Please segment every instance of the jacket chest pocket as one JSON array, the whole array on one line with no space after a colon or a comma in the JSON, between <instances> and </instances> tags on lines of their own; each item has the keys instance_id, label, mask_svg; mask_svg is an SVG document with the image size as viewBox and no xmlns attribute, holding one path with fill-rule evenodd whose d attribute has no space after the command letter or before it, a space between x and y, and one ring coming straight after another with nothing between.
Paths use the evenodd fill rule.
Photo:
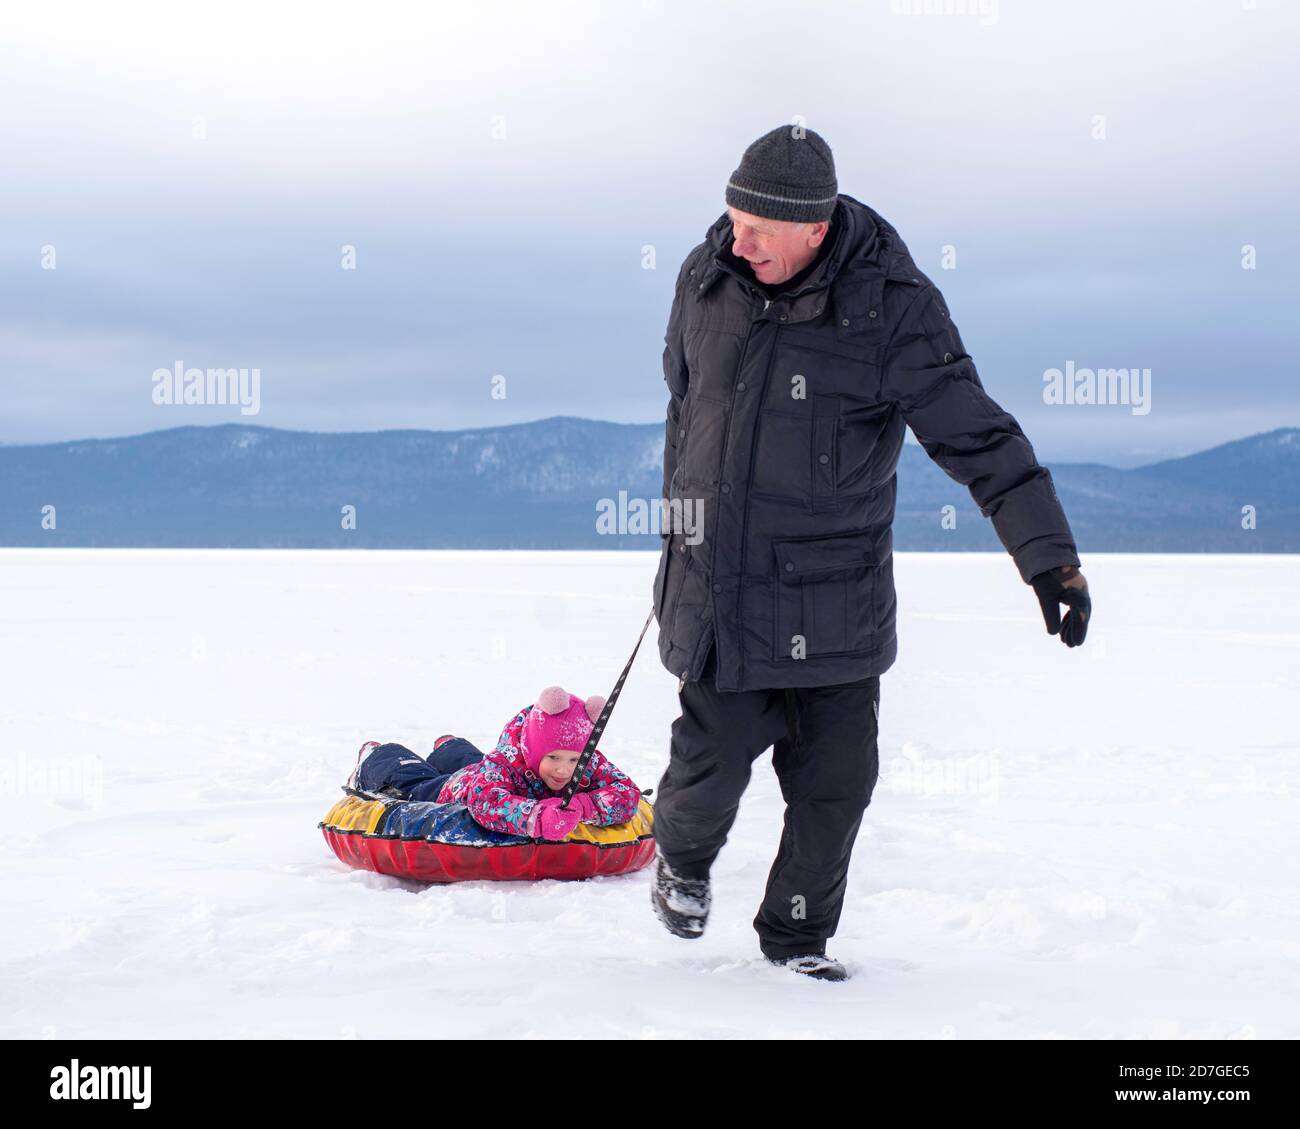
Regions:
<instances>
[{"instance_id":1,"label":"jacket chest pocket","mask_svg":"<svg viewBox=\"0 0 1300 1129\"><path fill-rule=\"evenodd\" d=\"M884 313L884 290L886 280L884 274L837 281L832 297L832 309L834 332L840 345L851 349L858 348L875 349L883 346L890 333Z\"/></svg>"},{"instance_id":2,"label":"jacket chest pocket","mask_svg":"<svg viewBox=\"0 0 1300 1129\"><path fill-rule=\"evenodd\" d=\"M818 509L818 503L838 502L849 496L867 492L877 487L880 476L881 438L892 416L893 405L866 401L851 396L815 395L813 406L813 425L811 457L813 509Z\"/></svg>"},{"instance_id":3,"label":"jacket chest pocket","mask_svg":"<svg viewBox=\"0 0 1300 1129\"><path fill-rule=\"evenodd\" d=\"M810 454L811 464L812 497L814 502L832 500L836 497L840 461L839 454L839 397L815 394L813 398L812 444Z\"/></svg>"},{"instance_id":4,"label":"jacket chest pocket","mask_svg":"<svg viewBox=\"0 0 1300 1129\"><path fill-rule=\"evenodd\" d=\"M829 331L817 332L795 328L781 330L769 402L774 406L788 405L790 400L820 394L845 396L868 402L880 401L882 388L881 349L874 347L856 345L839 340Z\"/></svg>"},{"instance_id":5,"label":"jacket chest pocket","mask_svg":"<svg viewBox=\"0 0 1300 1129\"><path fill-rule=\"evenodd\" d=\"M877 351L838 343L831 333L783 328L765 398L763 427L773 434L761 440L757 487L768 490L781 489L781 482L765 480L784 475L786 492L799 493L810 500L812 510L831 508L842 495L862 491L867 477L862 470L870 432L856 424L878 404L881 379Z\"/></svg>"},{"instance_id":6,"label":"jacket chest pocket","mask_svg":"<svg viewBox=\"0 0 1300 1129\"><path fill-rule=\"evenodd\" d=\"M823 538L773 541L776 564L773 655L774 660L796 660L806 657L859 652L873 648L876 625L875 591L878 568L878 532L865 530Z\"/></svg>"},{"instance_id":7,"label":"jacket chest pocket","mask_svg":"<svg viewBox=\"0 0 1300 1129\"><path fill-rule=\"evenodd\" d=\"M750 323L742 319L716 316L707 319L694 320L684 328L684 357L687 366L689 387L697 396L724 403L730 401Z\"/></svg>"}]
</instances>

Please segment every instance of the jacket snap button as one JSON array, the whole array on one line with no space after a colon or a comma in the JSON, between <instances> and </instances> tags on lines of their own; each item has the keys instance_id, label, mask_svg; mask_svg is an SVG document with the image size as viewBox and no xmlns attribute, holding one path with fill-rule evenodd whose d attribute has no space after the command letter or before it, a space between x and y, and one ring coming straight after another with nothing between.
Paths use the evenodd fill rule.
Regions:
<instances>
[{"instance_id":1,"label":"jacket snap button","mask_svg":"<svg viewBox=\"0 0 1300 1129\"><path fill-rule=\"evenodd\" d=\"M840 324L844 327L848 327L850 324L849 318L843 318Z\"/></svg>"},{"instance_id":2,"label":"jacket snap button","mask_svg":"<svg viewBox=\"0 0 1300 1129\"><path fill-rule=\"evenodd\" d=\"M953 361L953 356L950 352L946 352L944 356L944 362L949 363Z\"/></svg>"},{"instance_id":3,"label":"jacket snap button","mask_svg":"<svg viewBox=\"0 0 1300 1129\"><path fill-rule=\"evenodd\" d=\"M697 289L702 290L704 287L704 283L700 283Z\"/></svg>"},{"instance_id":4,"label":"jacket snap button","mask_svg":"<svg viewBox=\"0 0 1300 1129\"><path fill-rule=\"evenodd\" d=\"M721 492L725 494L730 493L731 489L730 484L725 482L721 484Z\"/></svg>"},{"instance_id":5,"label":"jacket snap button","mask_svg":"<svg viewBox=\"0 0 1300 1129\"><path fill-rule=\"evenodd\" d=\"M680 546L679 547L679 552L683 552L683 554L686 550L686 546L684 544Z\"/></svg>"},{"instance_id":6,"label":"jacket snap button","mask_svg":"<svg viewBox=\"0 0 1300 1129\"><path fill-rule=\"evenodd\" d=\"M743 392L746 388L746 383L742 381L737 384L737 390Z\"/></svg>"},{"instance_id":7,"label":"jacket snap button","mask_svg":"<svg viewBox=\"0 0 1300 1129\"><path fill-rule=\"evenodd\" d=\"M877 311L873 309L874 310L870 310L868 316L873 319L877 317Z\"/></svg>"},{"instance_id":8,"label":"jacket snap button","mask_svg":"<svg viewBox=\"0 0 1300 1129\"><path fill-rule=\"evenodd\" d=\"M686 430L682 427L679 431L679 438L684 438L686 434Z\"/></svg>"},{"instance_id":9,"label":"jacket snap button","mask_svg":"<svg viewBox=\"0 0 1300 1129\"><path fill-rule=\"evenodd\" d=\"M692 276L695 274L695 269L693 268L689 271L689 275Z\"/></svg>"},{"instance_id":10,"label":"jacket snap button","mask_svg":"<svg viewBox=\"0 0 1300 1129\"><path fill-rule=\"evenodd\" d=\"M722 593L722 584L715 584L711 587L714 593Z\"/></svg>"},{"instance_id":11,"label":"jacket snap button","mask_svg":"<svg viewBox=\"0 0 1300 1129\"><path fill-rule=\"evenodd\" d=\"M823 464L827 464L829 461L829 456L823 453L818 456L819 463Z\"/></svg>"},{"instance_id":12,"label":"jacket snap button","mask_svg":"<svg viewBox=\"0 0 1300 1129\"><path fill-rule=\"evenodd\" d=\"M786 572L790 572L794 571L794 566L792 562L786 562L784 566Z\"/></svg>"}]
</instances>

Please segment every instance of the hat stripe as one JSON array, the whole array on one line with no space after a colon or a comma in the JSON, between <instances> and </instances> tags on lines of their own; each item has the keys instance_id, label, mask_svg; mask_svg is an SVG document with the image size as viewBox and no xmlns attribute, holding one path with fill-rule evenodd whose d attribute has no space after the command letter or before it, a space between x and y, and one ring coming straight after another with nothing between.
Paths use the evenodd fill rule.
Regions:
<instances>
[{"instance_id":1,"label":"hat stripe","mask_svg":"<svg viewBox=\"0 0 1300 1129\"><path fill-rule=\"evenodd\" d=\"M728 187L747 194L784 203L803 204L822 204L837 200L838 194L820 198L790 197L749 188L729 180Z\"/></svg>"}]
</instances>

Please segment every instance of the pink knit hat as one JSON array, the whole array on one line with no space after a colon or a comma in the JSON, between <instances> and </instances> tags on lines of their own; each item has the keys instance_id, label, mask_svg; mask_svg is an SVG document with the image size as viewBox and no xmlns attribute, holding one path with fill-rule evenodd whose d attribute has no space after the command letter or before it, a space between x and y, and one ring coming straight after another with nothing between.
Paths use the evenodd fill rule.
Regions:
<instances>
[{"instance_id":1,"label":"pink knit hat","mask_svg":"<svg viewBox=\"0 0 1300 1129\"><path fill-rule=\"evenodd\" d=\"M549 753L560 750L579 752L583 750L606 700L603 696L593 695L584 701L557 686L549 686L542 691L526 718L522 733L525 761L529 770L536 773L541 760Z\"/></svg>"}]
</instances>

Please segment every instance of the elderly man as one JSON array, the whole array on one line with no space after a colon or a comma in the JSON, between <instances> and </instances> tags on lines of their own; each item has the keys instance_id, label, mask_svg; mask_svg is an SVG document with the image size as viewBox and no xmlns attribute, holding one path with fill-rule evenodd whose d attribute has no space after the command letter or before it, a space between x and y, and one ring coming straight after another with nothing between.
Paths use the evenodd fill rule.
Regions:
<instances>
[{"instance_id":1,"label":"elderly man","mask_svg":"<svg viewBox=\"0 0 1300 1129\"><path fill-rule=\"evenodd\" d=\"M871 208L838 191L832 153L822 137L799 127L779 127L750 145L725 189L726 210L681 265L667 329L663 371L669 389L663 487L668 513L696 519L665 531L654 591L661 660L679 678L680 709L656 806L657 869L651 900L660 922L680 938L700 937L710 908L709 872L732 826L755 759L770 747L786 807L783 834L754 926L767 959L814 978L843 981L848 973L825 952L840 917L854 841L877 779L879 679L897 657L892 541L897 469L906 426L950 477L967 487L1040 602L1048 631L1072 647L1083 642L1092 609L1074 541L1053 484L1020 427L985 391L937 287L917 268L895 229Z\"/></svg>"}]
</instances>

